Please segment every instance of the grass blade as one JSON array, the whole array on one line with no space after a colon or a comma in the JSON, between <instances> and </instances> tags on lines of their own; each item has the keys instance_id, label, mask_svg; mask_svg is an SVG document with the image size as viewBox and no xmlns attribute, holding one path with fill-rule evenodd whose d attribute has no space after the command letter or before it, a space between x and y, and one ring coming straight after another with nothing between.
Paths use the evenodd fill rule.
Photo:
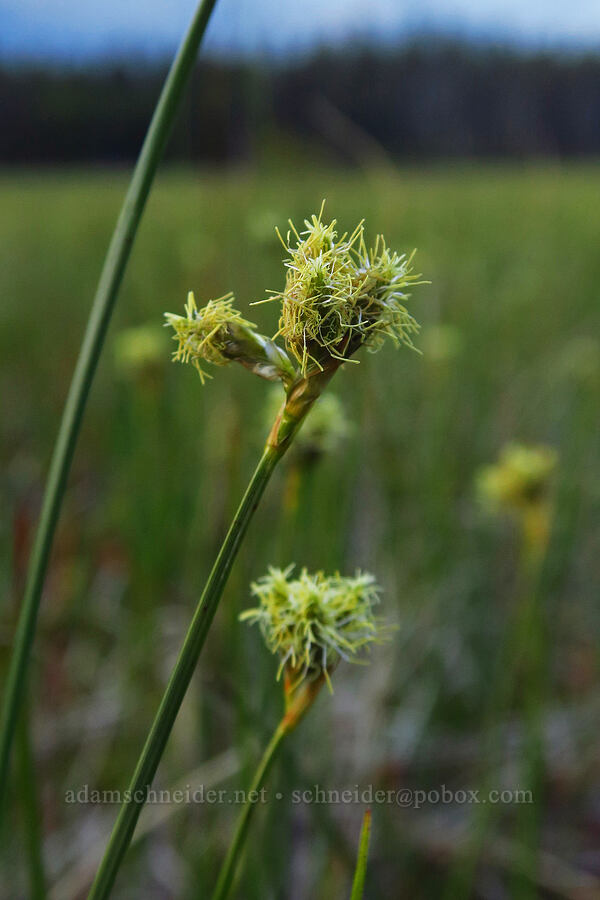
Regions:
<instances>
[{"instance_id":1,"label":"grass blade","mask_svg":"<svg viewBox=\"0 0 600 900\"><path fill-rule=\"evenodd\" d=\"M104 838L96 841L53 883L48 895L49 900L79 900L91 884L104 850ZM212 788L239 772L240 766L236 752L230 748L185 775L173 788L170 796L175 796L177 791L186 792L190 790L199 790ZM146 837L175 817L183 813L185 806L180 803L168 803L151 806L135 831L132 844Z\"/></svg>"},{"instance_id":2,"label":"grass blade","mask_svg":"<svg viewBox=\"0 0 600 900\"><path fill-rule=\"evenodd\" d=\"M23 807L25 849L28 856L30 884L29 888L31 900L44 900L46 895L41 820L41 811L38 797L36 772L29 721L29 710L24 702L18 721L17 738L17 754L18 758L17 773L18 788Z\"/></svg>"},{"instance_id":3,"label":"grass blade","mask_svg":"<svg viewBox=\"0 0 600 900\"><path fill-rule=\"evenodd\" d=\"M361 830L359 841L358 853L350 900L362 900L363 896L366 873L372 819L371 810L367 809L364 815Z\"/></svg>"},{"instance_id":4,"label":"grass blade","mask_svg":"<svg viewBox=\"0 0 600 900\"><path fill-rule=\"evenodd\" d=\"M112 312L150 189L179 105L183 91L191 73L198 49L216 0L201 1L169 72L150 125L108 249L65 405L50 467L36 535L29 562L25 590L6 684L0 729L0 817L5 803L11 751L20 707L23 698L44 580L67 479L88 395Z\"/></svg>"}]
</instances>

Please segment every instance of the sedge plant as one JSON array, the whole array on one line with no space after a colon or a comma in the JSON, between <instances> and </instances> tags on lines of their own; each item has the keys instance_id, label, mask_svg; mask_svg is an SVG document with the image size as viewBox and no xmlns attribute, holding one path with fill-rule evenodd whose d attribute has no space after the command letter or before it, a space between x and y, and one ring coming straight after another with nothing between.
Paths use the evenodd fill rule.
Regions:
<instances>
[{"instance_id":1,"label":"sedge plant","mask_svg":"<svg viewBox=\"0 0 600 900\"><path fill-rule=\"evenodd\" d=\"M293 441L308 413L343 363L350 362L362 347L376 352L388 337L394 344L410 346L419 326L406 308L407 289L420 281L412 271L412 256L391 251L380 235L371 250L366 246L362 221L351 234L338 234L335 221L323 222L323 206L319 215L313 215L300 235L291 222L286 239L280 237L287 253L285 288L266 299L280 304L279 326L273 339L265 336L235 307L232 293L198 306L193 293L189 293L184 315L166 314L167 325L174 329L175 360L195 366L203 384L210 376L206 364L219 367L235 362L267 381L280 382L284 393L259 461L224 540L200 598L146 742L141 753L90 895L95 899L108 897L178 712L197 663L232 566L248 526L273 471Z\"/></svg>"},{"instance_id":2,"label":"sedge plant","mask_svg":"<svg viewBox=\"0 0 600 900\"><path fill-rule=\"evenodd\" d=\"M284 740L297 726L314 702L324 684L332 690L331 675L341 659L353 662L362 662L361 654L373 644L386 640L390 628L375 615L375 608L379 601L379 589L372 574L357 572L355 577L327 576L322 572L311 574L304 568L297 578L292 578L293 565L283 570L274 568L250 587L259 605L242 613L240 619L259 626L268 649L279 657L277 677L283 684L284 710L257 768L235 827L233 838L221 868L212 900L226 900L230 892L256 805L269 771Z\"/></svg>"},{"instance_id":3,"label":"sedge plant","mask_svg":"<svg viewBox=\"0 0 600 900\"><path fill-rule=\"evenodd\" d=\"M543 758L540 712L543 672L543 623L539 592L540 577L547 552L554 514L553 488L558 456L552 447L511 442L502 448L497 462L482 467L477 473L475 485L479 501L489 515L509 517L515 524L519 541L518 589L512 620L499 655L498 670L493 685L485 727L487 731L484 755L491 771L488 775L497 774L500 743L497 734L497 722L508 710L519 679L519 696L524 708L529 752L528 770L523 779L531 789L534 802L519 809L522 821L521 835L526 849L531 851L536 829L536 804L540 803L541 773ZM484 825L488 825L494 806L481 806L477 811L474 824L474 835L463 859L459 861L449 881L446 896L451 898L469 895L471 880L485 834ZM522 896L521 885L513 885L516 896Z\"/></svg>"},{"instance_id":4,"label":"sedge plant","mask_svg":"<svg viewBox=\"0 0 600 900\"><path fill-rule=\"evenodd\" d=\"M506 708L518 677L522 680L519 690L523 707L525 731L524 751L526 755L520 782L531 790L533 803L519 807L517 826L524 852L529 853L533 864L537 856L539 833L538 817L542 798L544 760L542 711L544 670L544 626L539 587L541 570L547 551L553 518L553 486L558 454L552 447L510 443L503 448L498 464L484 468L479 474L477 486L482 497L496 513L508 513L516 522L519 534L520 556L518 595L508 645L513 656L512 665L507 661L505 667L507 683L503 689L504 675L499 679L498 702ZM516 898L532 897L538 892L528 879L516 873L511 888Z\"/></svg>"}]
</instances>

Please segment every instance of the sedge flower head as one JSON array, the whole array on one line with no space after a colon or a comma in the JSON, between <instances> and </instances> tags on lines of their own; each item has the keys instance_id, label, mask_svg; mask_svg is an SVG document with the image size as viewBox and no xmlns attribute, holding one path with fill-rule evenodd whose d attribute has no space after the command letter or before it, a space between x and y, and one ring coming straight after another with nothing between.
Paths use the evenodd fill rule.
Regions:
<instances>
[{"instance_id":1,"label":"sedge flower head","mask_svg":"<svg viewBox=\"0 0 600 900\"><path fill-rule=\"evenodd\" d=\"M202 369L201 360L220 366L228 364L231 360L231 356L227 354L228 346L231 342L233 329L241 327L253 329L254 324L244 319L241 313L233 307L234 297L231 293L215 300L211 300L202 308L198 310L193 292L189 292L185 310L187 315L183 316L165 312L166 324L175 330L174 339L179 343L172 359L185 363L191 362L198 371L202 380L210 376Z\"/></svg>"},{"instance_id":2,"label":"sedge flower head","mask_svg":"<svg viewBox=\"0 0 600 900\"><path fill-rule=\"evenodd\" d=\"M114 354L115 362L120 372L127 375L131 375L160 368L163 364L165 352L166 340L164 333L159 326L152 324L145 324L124 329L116 335L114 343Z\"/></svg>"},{"instance_id":3,"label":"sedge flower head","mask_svg":"<svg viewBox=\"0 0 600 900\"><path fill-rule=\"evenodd\" d=\"M502 449L498 463L483 467L477 475L477 489L482 501L494 509L504 509L516 511L523 511L544 501L549 493L552 477L556 467L558 458L555 449L545 446L527 446L511 442Z\"/></svg>"},{"instance_id":4,"label":"sedge flower head","mask_svg":"<svg viewBox=\"0 0 600 900\"><path fill-rule=\"evenodd\" d=\"M372 574L357 572L354 577L344 577L338 574L327 576L322 572L311 574L303 568L298 578L292 578L293 565L285 569L270 568L268 573L251 586L252 594L259 600L259 605L242 613L240 618L254 624L258 624L268 647L280 660L278 676L284 671L299 683L324 678L330 685L330 674L341 658L353 662L361 662L360 654L372 644L384 641L390 629L373 612L379 601L379 589Z\"/></svg>"},{"instance_id":5,"label":"sedge flower head","mask_svg":"<svg viewBox=\"0 0 600 900\"><path fill-rule=\"evenodd\" d=\"M404 302L409 299L406 288L419 282L420 275L411 273L415 250L409 255L396 253L388 248L382 235L378 235L373 249L367 250L363 236L357 261L358 277L354 302L358 321L354 327L357 333L363 335L363 341L371 352L378 350L388 336L396 346L403 343L413 348L411 335L419 331L419 325L405 307Z\"/></svg>"},{"instance_id":6,"label":"sedge flower head","mask_svg":"<svg viewBox=\"0 0 600 900\"><path fill-rule=\"evenodd\" d=\"M305 221L305 230L300 234L290 221L291 230L283 243L288 253L286 284L283 292L270 299L281 299L281 314L278 334L284 338L287 348L300 364L304 375L310 365L322 369L329 359L348 359L363 343L372 351L379 349L387 335L396 343L412 344L411 335L418 331L418 325L403 303L408 299L407 287L418 282L419 276L412 274L412 256L391 252L380 235L371 251L366 248L362 221L351 234L338 235L335 219L326 225L322 220L323 206L320 213Z\"/></svg>"}]
</instances>

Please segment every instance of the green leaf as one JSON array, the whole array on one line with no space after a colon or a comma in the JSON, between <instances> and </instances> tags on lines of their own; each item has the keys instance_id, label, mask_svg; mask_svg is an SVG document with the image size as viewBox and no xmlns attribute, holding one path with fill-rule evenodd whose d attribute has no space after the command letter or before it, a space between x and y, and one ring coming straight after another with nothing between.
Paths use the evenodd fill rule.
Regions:
<instances>
[{"instance_id":1,"label":"green leaf","mask_svg":"<svg viewBox=\"0 0 600 900\"><path fill-rule=\"evenodd\" d=\"M360 900L363 896L367 865L367 860L369 847L371 828L371 810L367 809L364 815L360 834L357 859L350 900Z\"/></svg>"}]
</instances>

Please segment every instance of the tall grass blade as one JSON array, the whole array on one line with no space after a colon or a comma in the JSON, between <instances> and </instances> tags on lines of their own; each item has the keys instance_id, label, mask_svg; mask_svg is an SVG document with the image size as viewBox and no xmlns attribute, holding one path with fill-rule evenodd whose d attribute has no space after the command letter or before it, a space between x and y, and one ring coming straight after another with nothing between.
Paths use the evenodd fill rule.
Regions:
<instances>
[{"instance_id":1,"label":"tall grass blade","mask_svg":"<svg viewBox=\"0 0 600 900\"><path fill-rule=\"evenodd\" d=\"M361 830L359 841L358 853L350 900L362 900L364 891L371 829L372 814L370 809L367 809L364 815Z\"/></svg>"},{"instance_id":2,"label":"tall grass blade","mask_svg":"<svg viewBox=\"0 0 600 900\"><path fill-rule=\"evenodd\" d=\"M36 535L29 563L24 595L6 684L0 729L0 817L5 803L11 749L27 675L43 586L54 535L74 451L87 399L113 308L152 183L204 33L216 0L203 0L199 4L188 31L173 62L154 113L109 246L67 398L52 458Z\"/></svg>"},{"instance_id":3,"label":"tall grass blade","mask_svg":"<svg viewBox=\"0 0 600 900\"><path fill-rule=\"evenodd\" d=\"M24 842L29 866L29 892L30 900L44 900L46 895L42 829L34 757L30 730L29 709L23 708L19 718L16 741L18 761L17 770L17 781L19 794L22 802L25 838Z\"/></svg>"},{"instance_id":4,"label":"tall grass blade","mask_svg":"<svg viewBox=\"0 0 600 900\"><path fill-rule=\"evenodd\" d=\"M104 837L94 842L84 852L52 885L48 893L48 900L71 900L82 897L92 881L104 851ZM177 791L184 793L193 790L206 790L219 784L239 772L240 763L234 749L230 748L186 774L173 788L171 796L176 796ZM181 815L185 808L184 804L173 802L153 805L147 812L148 813L136 829L132 843L136 843L151 834L174 818Z\"/></svg>"}]
</instances>

